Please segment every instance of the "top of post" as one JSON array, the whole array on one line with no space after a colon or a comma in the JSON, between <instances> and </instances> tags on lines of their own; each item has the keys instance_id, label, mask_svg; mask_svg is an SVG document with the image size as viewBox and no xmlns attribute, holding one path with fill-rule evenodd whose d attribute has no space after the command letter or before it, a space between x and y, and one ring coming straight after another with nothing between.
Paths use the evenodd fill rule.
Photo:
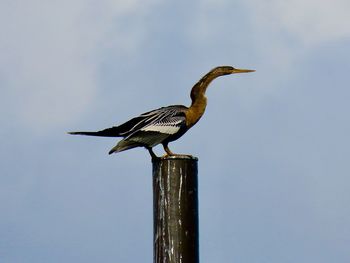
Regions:
<instances>
[{"instance_id":1,"label":"top of post","mask_svg":"<svg viewBox=\"0 0 350 263\"><path fill-rule=\"evenodd\" d=\"M198 158L194 156L190 155L184 155L181 154L177 155L171 155L163 156L158 158L159 161L164 160L191 160L198 161Z\"/></svg>"}]
</instances>

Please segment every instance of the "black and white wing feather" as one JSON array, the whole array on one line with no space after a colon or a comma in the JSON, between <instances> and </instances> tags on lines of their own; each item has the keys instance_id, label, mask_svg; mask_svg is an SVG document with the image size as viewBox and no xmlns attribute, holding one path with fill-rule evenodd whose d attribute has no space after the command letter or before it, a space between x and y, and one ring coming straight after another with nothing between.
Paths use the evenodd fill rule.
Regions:
<instances>
[{"instance_id":1,"label":"black and white wing feather","mask_svg":"<svg viewBox=\"0 0 350 263\"><path fill-rule=\"evenodd\" d=\"M144 113L139 116L132 119L120 125L109 128L95 132L82 131L76 132L69 132L69 134L78 135L100 136L105 137L127 137L142 129L145 131L157 131L162 132L166 134L171 134L177 132L177 126L181 126L181 122L184 121L185 116L184 113L187 109L187 107L180 105L175 105L173 106L165 107L154 110Z\"/></svg>"},{"instance_id":2,"label":"black and white wing feather","mask_svg":"<svg viewBox=\"0 0 350 263\"><path fill-rule=\"evenodd\" d=\"M119 126L114 128L119 130L119 136L126 137L118 143L110 152L110 153L123 151L135 147L142 146L151 148L165 141L170 140L170 138L175 136L185 130L186 124L186 119L185 112L187 107L179 105L164 107L143 114Z\"/></svg>"}]
</instances>

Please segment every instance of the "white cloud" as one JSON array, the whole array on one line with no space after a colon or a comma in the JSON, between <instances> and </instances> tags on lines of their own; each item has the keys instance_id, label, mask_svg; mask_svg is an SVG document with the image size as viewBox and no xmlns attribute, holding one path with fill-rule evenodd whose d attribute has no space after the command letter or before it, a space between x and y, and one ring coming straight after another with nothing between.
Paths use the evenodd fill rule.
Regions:
<instances>
[{"instance_id":1,"label":"white cloud","mask_svg":"<svg viewBox=\"0 0 350 263\"><path fill-rule=\"evenodd\" d=\"M245 7L247 9L241 11L245 13L245 17L249 17L254 27L261 30L282 33L292 34L297 40L305 44L316 44L325 41L333 41L350 35L350 19L348 13L350 9L350 2L346 0L336 0L332 1L326 0L297 0L281 1L277 0L257 1L246 1L234 2L227 0L214 1L212 0L206 0L198 3L196 7L197 9L193 16L195 21L194 28L198 31L192 30L194 34L200 36L208 36L208 34L214 34L218 31L223 30L229 31L234 25L226 18L225 23L220 26L221 20L217 14L224 13L228 10L232 9L231 13L236 15L240 8ZM237 20L233 20L237 24ZM210 18L215 17L215 19Z\"/></svg>"},{"instance_id":2,"label":"white cloud","mask_svg":"<svg viewBox=\"0 0 350 263\"><path fill-rule=\"evenodd\" d=\"M38 1L15 1L1 1L0 6L0 32L1 36L0 49L1 56L0 65L0 81L3 91L1 111L11 114L22 125L28 128L43 130L60 125L77 117L92 101L96 92L96 78L98 62L98 53L105 47L112 47L122 53L131 52L140 47L145 35L145 28L126 28L118 27L118 20L126 15L135 16L143 16L158 0L144 2L140 0L116 1L108 0L95 2L85 1Z\"/></svg>"},{"instance_id":3,"label":"white cloud","mask_svg":"<svg viewBox=\"0 0 350 263\"><path fill-rule=\"evenodd\" d=\"M343 38L350 37L350 18L347 11L350 10L350 2L345 0L336 0L332 1L324 0L297 0L281 1L277 0L257 1L245 1L234 2L227 0L221 0L217 3L212 0L205 0L197 4L196 10L193 14L193 18L192 22L188 28L190 37L192 41L198 44L212 42L216 43L219 41L224 43L228 41L249 48L246 43L249 42L261 57L266 61L270 61L272 67L279 69L287 68L293 61L293 59L301 55L310 48L328 41L337 41Z\"/></svg>"},{"instance_id":4,"label":"white cloud","mask_svg":"<svg viewBox=\"0 0 350 263\"><path fill-rule=\"evenodd\" d=\"M317 44L326 41L333 41L350 35L350 19L348 13L350 9L350 2L345 0L336 0L332 1L324 0L294 0L286 1L271 0L267 1L256 1L244 2L253 13L252 17L257 27L261 28L266 26L280 32L284 32L292 34L296 39L304 44L309 45Z\"/></svg>"}]
</instances>

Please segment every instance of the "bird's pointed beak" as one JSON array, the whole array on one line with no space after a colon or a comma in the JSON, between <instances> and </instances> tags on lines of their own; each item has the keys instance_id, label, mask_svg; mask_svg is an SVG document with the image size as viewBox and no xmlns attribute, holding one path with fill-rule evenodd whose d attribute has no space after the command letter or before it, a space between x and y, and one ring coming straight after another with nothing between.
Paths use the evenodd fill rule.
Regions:
<instances>
[{"instance_id":1,"label":"bird's pointed beak","mask_svg":"<svg viewBox=\"0 0 350 263\"><path fill-rule=\"evenodd\" d=\"M236 68L232 70L232 74L239 73L244 73L255 72L255 70L245 69L236 69Z\"/></svg>"}]
</instances>

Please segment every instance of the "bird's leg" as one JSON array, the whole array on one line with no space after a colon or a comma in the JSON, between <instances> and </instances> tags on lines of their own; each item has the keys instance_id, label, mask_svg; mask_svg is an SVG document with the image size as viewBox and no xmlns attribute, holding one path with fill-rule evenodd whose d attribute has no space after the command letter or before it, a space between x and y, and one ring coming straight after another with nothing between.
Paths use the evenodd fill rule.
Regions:
<instances>
[{"instance_id":1,"label":"bird's leg","mask_svg":"<svg viewBox=\"0 0 350 263\"><path fill-rule=\"evenodd\" d=\"M152 160L155 159L159 159L159 158L153 151L151 147L146 147L150 154L152 158Z\"/></svg>"},{"instance_id":2,"label":"bird's leg","mask_svg":"<svg viewBox=\"0 0 350 263\"><path fill-rule=\"evenodd\" d=\"M166 155L165 153L164 157L167 156L180 156L185 154L178 154L174 153L169 149L168 144L169 143L165 143L164 145L163 143L163 147L166 152Z\"/></svg>"},{"instance_id":3,"label":"bird's leg","mask_svg":"<svg viewBox=\"0 0 350 263\"><path fill-rule=\"evenodd\" d=\"M174 156L187 156L193 158L193 156L192 155L182 154L176 154L171 151L168 146L168 143L164 143L162 144L164 149L166 153L166 154L161 157Z\"/></svg>"},{"instance_id":4,"label":"bird's leg","mask_svg":"<svg viewBox=\"0 0 350 263\"><path fill-rule=\"evenodd\" d=\"M169 143L163 143L163 147L166 153L164 156L172 156L177 155L175 154L169 149L168 144Z\"/></svg>"}]
</instances>

